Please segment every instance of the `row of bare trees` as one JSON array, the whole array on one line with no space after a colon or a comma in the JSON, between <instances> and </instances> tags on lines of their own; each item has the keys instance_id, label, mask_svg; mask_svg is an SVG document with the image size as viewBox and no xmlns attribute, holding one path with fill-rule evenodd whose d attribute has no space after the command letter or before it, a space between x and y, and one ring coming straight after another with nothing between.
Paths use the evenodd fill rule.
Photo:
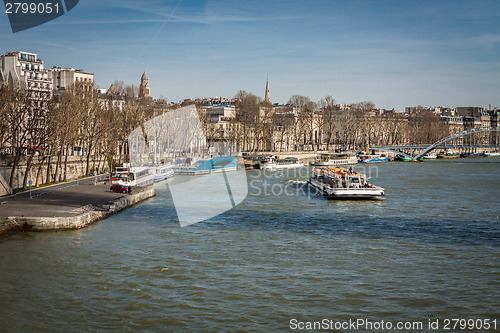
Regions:
<instances>
[{"instance_id":1,"label":"row of bare trees","mask_svg":"<svg viewBox=\"0 0 500 333\"><path fill-rule=\"evenodd\" d=\"M424 110L418 110L409 116L394 112L378 113L373 102L366 101L350 105L347 109L341 110L332 96L327 96L316 103L306 96L293 95L285 106L268 105L255 95L244 91L239 91L235 97L236 103L235 114L221 123L212 121L206 114L202 116L208 139L213 141L226 140L239 143L242 150L249 151L290 151L324 149L329 150L338 148L351 149L362 149L369 146L413 144L427 144L432 143L449 134L449 128L441 122L439 117L432 113Z\"/></svg>"},{"instance_id":2,"label":"row of bare trees","mask_svg":"<svg viewBox=\"0 0 500 333\"><path fill-rule=\"evenodd\" d=\"M126 152L126 140L131 131L145 119L147 110L137 98L137 88L117 84L119 88L104 96L98 94L95 90L91 92L77 85L56 98L47 96L42 98L29 89L14 91L6 86L0 86L0 153L9 159L11 168L9 184L12 188L17 170L22 167L24 173L23 188L27 187L28 178L32 175L35 180L42 179L47 183L67 180L68 157L76 153L81 154L85 164L85 174L90 175L94 169L103 169L106 160L110 163L117 155L120 159ZM42 172L46 172L45 177L40 177Z\"/></svg>"},{"instance_id":3,"label":"row of bare trees","mask_svg":"<svg viewBox=\"0 0 500 333\"><path fill-rule=\"evenodd\" d=\"M104 162L118 158L118 165L127 152L127 137L136 128L150 118L168 110L164 106L160 110L137 98L138 88L116 80L106 95L100 95L95 91L76 86L56 98L44 98L28 90L13 91L5 86L0 86L0 152L11 156L11 175L9 182L12 187L17 168L23 158L24 178L22 187L26 188L29 175L33 172L46 183L67 180L68 159L77 148L83 156L86 167L85 174L90 174L95 169L102 169ZM242 90L237 93L234 113L222 120L214 121L206 111L199 113L208 141L226 141L238 143L244 151L288 151L343 148L348 149L361 149L367 146L433 143L448 134L448 129L436 115L424 110L418 110L408 116L395 113L378 114L372 101L353 104L347 109L341 110L330 95L315 103L307 96L293 95L285 106L268 105L255 95ZM39 177L43 169L46 177Z\"/></svg>"}]
</instances>

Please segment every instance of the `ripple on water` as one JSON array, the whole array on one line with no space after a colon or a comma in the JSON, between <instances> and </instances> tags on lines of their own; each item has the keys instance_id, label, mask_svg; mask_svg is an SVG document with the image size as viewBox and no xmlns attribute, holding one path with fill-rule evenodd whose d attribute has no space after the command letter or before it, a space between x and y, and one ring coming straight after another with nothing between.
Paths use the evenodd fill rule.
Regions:
<instances>
[{"instance_id":1,"label":"ripple on water","mask_svg":"<svg viewBox=\"0 0 500 333\"><path fill-rule=\"evenodd\" d=\"M497 164L459 164L439 162L407 164L388 163L378 166L378 177L372 177L373 183L384 186L388 195L385 200L374 202L343 202L329 201L302 191L292 195L270 196L252 194L234 209L208 221L184 228L179 227L166 187L159 190L157 197L83 230L61 233L25 234L12 241L0 243L0 290L9 290L0 294L1 311L0 326L7 331L51 331L55 329L74 331L275 331L288 329L291 317L305 320L370 318L374 320L416 320L453 317L496 318L500 307L499 271L500 235L497 206L500 172ZM303 188L303 179L285 173L283 178L264 178L255 170L251 174L263 183Z\"/></svg>"}]
</instances>

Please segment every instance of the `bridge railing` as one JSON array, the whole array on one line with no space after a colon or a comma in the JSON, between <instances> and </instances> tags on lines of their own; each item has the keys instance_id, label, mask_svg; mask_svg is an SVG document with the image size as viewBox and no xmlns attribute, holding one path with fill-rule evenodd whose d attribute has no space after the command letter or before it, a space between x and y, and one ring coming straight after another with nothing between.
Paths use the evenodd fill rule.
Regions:
<instances>
[{"instance_id":1,"label":"bridge railing","mask_svg":"<svg viewBox=\"0 0 500 333\"><path fill-rule=\"evenodd\" d=\"M473 135L480 133L489 132L500 132L500 127L496 126L490 127L481 127L465 130L461 132L455 133L439 140L432 144L425 144L413 146L407 145L386 146L380 147L370 147L370 149L380 150L390 152L396 153L416 160L422 157L434 149L438 147L446 146L446 143L462 138L466 136ZM415 156L399 150L402 149L424 149L423 151ZM496 146L488 145L482 145L481 147L498 147L499 139L498 136L495 140ZM454 145L454 147L462 147L467 146L468 148L471 144L467 145L461 144L463 145ZM478 146L474 145L474 147L480 147Z\"/></svg>"}]
</instances>

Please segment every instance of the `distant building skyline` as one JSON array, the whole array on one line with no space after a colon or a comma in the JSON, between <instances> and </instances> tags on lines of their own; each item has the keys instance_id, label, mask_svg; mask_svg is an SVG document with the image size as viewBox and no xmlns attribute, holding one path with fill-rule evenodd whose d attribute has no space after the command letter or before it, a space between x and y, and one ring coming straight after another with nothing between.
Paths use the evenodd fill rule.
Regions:
<instances>
[{"instance_id":1,"label":"distant building skyline","mask_svg":"<svg viewBox=\"0 0 500 333\"><path fill-rule=\"evenodd\" d=\"M469 1L384 1L380 0L353 2L330 0L273 2L257 0L250 3L225 0L150 0L143 2L111 0L107 1L86 0L82 2L67 14L43 25L15 34L11 30L7 15L0 15L0 38L4 53L10 50L33 50L44 56L47 67L80 68L94 73L97 85L108 88L115 79L136 85L142 71L147 71L152 96L159 99L162 95L173 101L208 96L234 96L241 89L265 99L262 82L269 73L273 102L285 103L295 94L307 96L315 102L330 94L341 105L371 100L379 108L403 110L407 105L473 105L477 106L500 105L500 36L497 25L500 2L495 0Z\"/></svg>"},{"instance_id":2,"label":"distant building skyline","mask_svg":"<svg viewBox=\"0 0 500 333\"><path fill-rule=\"evenodd\" d=\"M86 72L82 70L73 68L63 68L55 66L48 70L44 69L44 61L39 58L37 53L22 51L10 51L1 56L0 77L0 83L12 86L14 84L25 84L30 87L43 87L44 91L59 94L73 86L76 83L81 82L88 90L94 85L94 74ZM414 112L419 108L431 110L437 114L451 116L460 115L467 110L474 110L474 116L482 109L495 109L499 108L490 104L486 107L474 105L466 106L455 105L450 107L445 107L441 105L435 106L406 106L400 110L397 110L408 114ZM140 79L138 94L138 99L154 99L150 92L151 90L148 74L144 71ZM200 97L174 101L167 98L170 103L181 104L189 100L195 101L204 100L213 100L219 98L221 104L233 104L232 99L227 97L200 96ZM266 80L264 96L261 101L272 105L270 94L269 78L267 75ZM94 87L101 93L110 94L118 93L113 84L106 88L101 88L98 84ZM340 110L345 110L349 109L349 104L336 103ZM25 71L32 69L41 72L31 74ZM31 82L37 79L48 81L43 83ZM5 60L5 57L13 57L18 63L9 59ZM288 103L273 103L276 105L284 105ZM386 110L385 108L376 107L375 109ZM120 81L118 78L114 81Z\"/></svg>"}]
</instances>

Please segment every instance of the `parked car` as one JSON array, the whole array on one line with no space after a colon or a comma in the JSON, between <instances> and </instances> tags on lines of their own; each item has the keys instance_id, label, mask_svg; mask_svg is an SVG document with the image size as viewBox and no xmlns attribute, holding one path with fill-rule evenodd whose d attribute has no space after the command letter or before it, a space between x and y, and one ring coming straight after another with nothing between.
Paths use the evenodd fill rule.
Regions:
<instances>
[{"instance_id":1,"label":"parked car","mask_svg":"<svg viewBox=\"0 0 500 333\"><path fill-rule=\"evenodd\" d=\"M110 187L110 191L117 193L127 193L129 192L129 188L125 186L116 184L118 185L113 185Z\"/></svg>"}]
</instances>

